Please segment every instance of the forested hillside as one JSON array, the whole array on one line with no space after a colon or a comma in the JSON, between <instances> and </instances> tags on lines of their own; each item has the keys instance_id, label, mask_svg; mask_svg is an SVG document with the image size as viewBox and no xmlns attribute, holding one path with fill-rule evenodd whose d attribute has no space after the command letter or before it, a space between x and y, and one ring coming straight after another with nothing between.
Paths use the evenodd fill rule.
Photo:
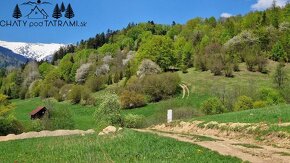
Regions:
<instances>
[{"instance_id":1,"label":"forested hillside","mask_svg":"<svg viewBox=\"0 0 290 163\"><path fill-rule=\"evenodd\" d=\"M6 48L4 48L0 46L0 68L5 68L10 66L11 67L18 67L25 64L25 63L29 61L28 59L18 54L17 54Z\"/></svg>"},{"instance_id":2,"label":"forested hillside","mask_svg":"<svg viewBox=\"0 0 290 163\"><path fill-rule=\"evenodd\" d=\"M213 76L224 76L224 78L235 78L234 73L240 71L240 65L245 63L247 71L265 74L269 73L268 65L273 61L281 63L277 66L274 80L277 85L277 90L265 89L260 98L255 102L258 107L286 102L279 91L285 84L286 78L284 66L290 59L290 3L281 9L274 4L272 8L264 11L256 11L247 14L218 19L213 17L207 18L195 18L184 24L179 24L174 22L170 25L157 24L152 21L136 24L131 22L125 29L98 34L90 39L81 41L76 45L71 45L60 49L54 56L52 64L45 62L30 62L22 68L7 71L0 76L0 92L6 95L11 99L19 98L23 99L36 97L47 98L54 98L59 101L69 101L73 104L94 105L100 105L96 115L108 115L105 120L114 123L120 123L119 114L116 110L105 110L118 99L121 103L121 108L130 109L144 106L149 103L169 99L181 92L180 84L184 82L176 72L188 73L188 68L193 68L198 71L210 71ZM217 98L211 99L203 105L205 114L215 114L237 110L253 108L253 99L245 96L235 98L236 104L227 105ZM94 93L105 89L112 93L102 102L95 98ZM114 89L106 89L112 85Z\"/></svg>"}]
</instances>

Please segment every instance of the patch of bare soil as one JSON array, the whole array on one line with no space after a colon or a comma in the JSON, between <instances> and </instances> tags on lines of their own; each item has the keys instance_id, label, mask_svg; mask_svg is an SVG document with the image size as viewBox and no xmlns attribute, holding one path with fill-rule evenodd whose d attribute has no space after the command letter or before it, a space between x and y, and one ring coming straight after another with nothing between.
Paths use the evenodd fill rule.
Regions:
<instances>
[{"instance_id":1,"label":"patch of bare soil","mask_svg":"<svg viewBox=\"0 0 290 163\"><path fill-rule=\"evenodd\" d=\"M181 122L177 124L163 124L151 127L150 129L161 131L181 133L196 133L204 135L209 135L226 138L239 140L252 143L264 145L275 146L283 148L290 148L290 134L286 132L280 132L282 131L277 132L269 133L265 135L259 133L263 132L269 129L268 125L264 123L251 124L249 123L224 123L212 122L204 123L200 121L196 121L192 122ZM260 134L259 141L258 141L256 136Z\"/></svg>"},{"instance_id":2,"label":"patch of bare soil","mask_svg":"<svg viewBox=\"0 0 290 163\"><path fill-rule=\"evenodd\" d=\"M248 147L245 145L236 145L244 143L248 145L249 142L244 142L240 140L230 139L215 136L211 135L205 135L203 134L199 136L205 136L219 141L214 141L210 140L208 141L204 140L202 141L198 141L195 139L191 139L187 137L179 135L181 134L179 133L169 132L153 130L149 129L142 130L136 129L136 131L156 134L160 136L167 137L175 139L179 141L186 142L199 145L200 146L204 147L217 152L222 155L238 157L244 161L249 161L255 163L274 163L272 162L279 163L286 163L290 162L290 157L286 155L280 154L282 153L286 153L290 152L290 150L289 149L281 148L275 148L271 146L259 146L255 144L250 145L255 147L257 148ZM199 134L197 133L193 133L197 135Z\"/></svg>"},{"instance_id":3,"label":"patch of bare soil","mask_svg":"<svg viewBox=\"0 0 290 163\"><path fill-rule=\"evenodd\" d=\"M96 132L93 130L81 131L83 130L57 130L55 131L50 131L32 132L24 133L17 135L12 134L5 136L0 136L0 142L13 140L26 139L32 138L47 137L67 136L70 135L81 135L92 134Z\"/></svg>"}]
</instances>

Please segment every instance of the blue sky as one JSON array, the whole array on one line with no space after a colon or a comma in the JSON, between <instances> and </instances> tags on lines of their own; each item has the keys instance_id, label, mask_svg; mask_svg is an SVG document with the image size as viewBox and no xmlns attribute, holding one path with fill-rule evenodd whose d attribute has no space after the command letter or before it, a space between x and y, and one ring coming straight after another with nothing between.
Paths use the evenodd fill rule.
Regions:
<instances>
[{"instance_id":1,"label":"blue sky","mask_svg":"<svg viewBox=\"0 0 290 163\"><path fill-rule=\"evenodd\" d=\"M43 6L43 7L50 17L49 19L53 20L51 16L55 4L64 2L66 6L70 2L72 6L75 14L74 20L84 21L88 22L86 27L43 27L39 28L19 27L0 27L0 40L9 41L35 42L52 43L74 43L82 39L85 39L91 37L100 32L104 32L108 29L119 29L126 27L129 22L147 22L148 20L152 20L157 23L170 24L174 21L180 23L184 23L188 20L195 17L207 17L214 16L218 18L222 13L226 13L234 15L239 14L244 14L252 10L254 4L262 3L270 0L46 0L54 4ZM28 0L0 0L0 20L17 20L12 17L13 10L16 4L21 4L24 2L28 2ZM23 16L27 15L27 10L31 10L31 6L26 6L20 5ZM23 17L18 20L27 20L27 17ZM35 0L30 0L34 2Z\"/></svg>"}]
</instances>

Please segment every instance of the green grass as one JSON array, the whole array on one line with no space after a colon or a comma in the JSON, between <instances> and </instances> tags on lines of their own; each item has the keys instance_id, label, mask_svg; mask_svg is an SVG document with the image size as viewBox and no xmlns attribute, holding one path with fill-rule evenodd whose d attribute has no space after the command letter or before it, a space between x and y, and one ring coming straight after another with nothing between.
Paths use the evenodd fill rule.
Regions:
<instances>
[{"instance_id":1,"label":"green grass","mask_svg":"<svg viewBox=\"0 0 290 163\"><path fill-rule=\"evenodd\" d=\"M95 111L95 107L87 107L79 105L73 105L67 102L63 102L59 103L60 102L54 102L53 105L58 108L69 108L71 111L73 120L74 120L76 129L80 129L85 130L95 128L96 122L94 119L93 115ZM31 122L31 120L29 114L34 109L39 106L44 106L45 104L46 103L39 98L31 98L33 99L21 100L12 100L12 101L16 108L14 112L17 119L26 126Z\"/></svg>"},{"instance_id":2,"label":"green grass","mask_svg":"<svg viewBox=\"0 0 290 163\"><path fill-rule=\"evenodd\" d=\"M211 121L215 121L223 123L233 122L240 123L257 123L264 122L269 124L278 123L279 118L282 118L282 122L284 123L286 122L290 122L290 106L288 105L279 105L277 106L267 107L265 108L248 110L244 111L227 113L223 114L213 115L195 118L194 120L200 120L208 122Z\"/></svg>"},{"instance_id":3,"label":"green grass","mask_svg":"<svg viewBox=\"0 0 290 163\"><path fill-rule=\"evenodd\" d=\"M238 88L253 87L257 88L264 87L274 87L271 75L273 75L276 63L272 62L268 65L268 69L270 70L269 74L264 74L257 72L250 72L246 69L246 65L244 63L240 65L240 71L238 72L234 72L234 78L227 78L223 76L214 76L210 71L204 72L196 71L193 69L189 69L189 72L186 74L179 72L180 76L181 77L183 82L187 83L191 87L191 91L195 93L198 93L207 94L211 92L215 91L215 89L219 87L234 88ZM290 72L290 68L288 65L287 68L288 71L288 68Z\"/></svg>"},{"instance_id":4,"label":"green grass","mask_svg":"<svg viewBox=\"0 0 290 163\"><path fill-rule=\"evenodd\" d=\"M194 140L198 142L207 141L220 141L222 140L212 138L210 137L198 135L192 134L183 133L179 133L167 131L160 131L152 129L150 130L155 131L157 132L170 134L177 135L181 137L190 138L188 139Z\"/></svg>"},{"instance_id":5,"label":"green grass","mask_svg":"<svg viewBox=\"0 0 290 163\"><path fill-rule=\"evenodd\" d=\"M208 98L208 96L206 95L191 94L188 98L183 99L180 96L170 99L156 103L151 103L144 107L129 110L125 110L124 109L123 114L133 114L142 115L146 117L146 126L150 126L150 125L159 123L163 123L167 121L167 110L172 109L175 116L174 115L175 120L180 119L189 119L193 117L197 117L202 115L202 114L199 109L201 104L204 100Z\"/></svg>"},{"instance_id":6,"label":"green grass","mask_svg":"<svg viewBox=\"0 0 290 163\"><path fill-rule=\"evenodd\" d=\"M284 152L278 152L274 154L278 154L282 156L290 156L290 153Z\"/></svg>"},{"instance_id":7,"label":"green grass","mask_svg":"<svg viewBox=\"0 0 290 163\"><path fill-rule=\"evenodd\" d=\"M250 144L241 144L237 143L239 144L233 144L233 145L246 147L247 148L251 148L262 149L262 147Z\"/></svg>"},{"instance_id":8,"label":"green grass","mask_svg":"<svg viewBox=\"0 0 290 163\"><path fill-rule=\"evenodd\" d=\"M76 136L58 137L30 139L5 142L0 142L0 158L1 162L62 162L143 162L201 162L210 163L227 162L231 163L238 162L242 162L240 159L228 156L219 155L218 153L193 144L183 142L179 142L173 139L169 138L160 137L156 135L145 133L140 133L129 130L125 130L117 135L106 137L100 137L96 135Z\"/></svg>"}]
</instances>

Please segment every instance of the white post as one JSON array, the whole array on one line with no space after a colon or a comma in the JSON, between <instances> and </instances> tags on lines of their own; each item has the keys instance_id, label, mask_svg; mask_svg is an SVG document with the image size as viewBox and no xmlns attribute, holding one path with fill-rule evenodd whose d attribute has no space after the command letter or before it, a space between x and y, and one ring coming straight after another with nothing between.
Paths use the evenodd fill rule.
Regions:
<instances>
[{"instance_id":1,"label":"white post","mask_svg":"<svg viewBox=\"0 0 290 163\"><path fill-rule=\"evenodd\" d=\"M172 122L173 118L173 111L172 110L168 110L167 115L167 122L170 123Z\"/></svg>"}]
</instances>

